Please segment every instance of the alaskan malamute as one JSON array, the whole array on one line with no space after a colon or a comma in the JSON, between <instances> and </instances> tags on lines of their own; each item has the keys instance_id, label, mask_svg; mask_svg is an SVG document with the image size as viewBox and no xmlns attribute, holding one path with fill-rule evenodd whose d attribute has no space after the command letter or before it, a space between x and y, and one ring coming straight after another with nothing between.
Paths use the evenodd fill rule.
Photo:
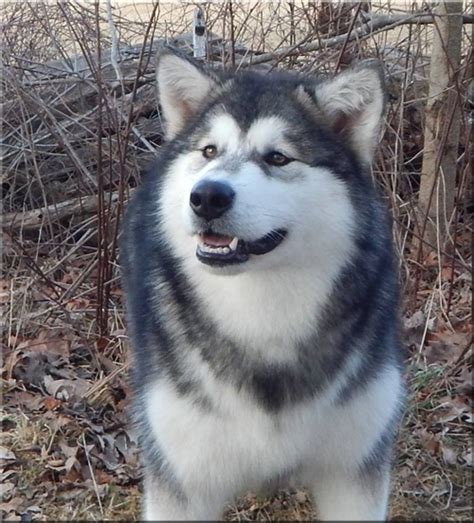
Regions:
<instances>
[{"instance_id":1,"label":"alaskan malamute","mask_svg":"<svg viewBox=\"0 0 474 523\"><path fill-rule=\"evenodd\" d=\"M134 357L135 416L142 448L145 472L143 517L148 520L220 520L225 504L238 494L292 476L309 489L321 520L383 520L386 516L392 443L403 395L397 315L397 278L391 242L390 222L372 184L369 169L380 130L384 104L383 76L377 62L362 62L332 78L316 79L285 73L262 74L248 71L220 75L168 48L161 52L157 67L159 101L166 128L167 144L135 195L128 210L122 245L122 263Z\"/></svg>"}]
</instances>

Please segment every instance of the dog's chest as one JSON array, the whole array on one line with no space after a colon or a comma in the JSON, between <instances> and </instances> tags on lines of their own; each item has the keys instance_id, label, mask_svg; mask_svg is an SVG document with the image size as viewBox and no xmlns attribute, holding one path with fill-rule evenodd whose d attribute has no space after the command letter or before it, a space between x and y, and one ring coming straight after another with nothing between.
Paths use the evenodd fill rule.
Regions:
<instances>
[{"instance_id":1,"label":"dog's chest","mask_svg":"<svg viewBox=\"0 0 474 523\"><path fill-rule=\"evenodd\" d=\"M309 337L316 331L319 317L327 303L333 283L333 274L328 274L323 278L316 277L307 271L294 272L289 270L281 270L276 276L268 274L242 275L225 279L202 273L192 275L193 285L200 311L204 312L212 324L216 334L228 338L243 347L247 347L252 355L257 355L269 363L289 363L294 361L296 353L293 349L298 342Z\"/></svg>"},{"instance_id":2,"label":"dog's chest","mask_svg":"<svg viewBox=\"0 0 474 523\"><path fill-rule=\"evenodd\" d=\"M245 394L241 393L210 378L208 382L208 392L213 401L209 406L201 406L192 396L180 396L171 385L163 381L155 384L148 392L147 414L153 433L165 458L171 462L179 480L193 488L193 482L202 482L204 477L218 478L224 484L229 481L229 491L239 487L252 488L271 478L299 469L310 463L315 463L324 468L335 459L348 464L368 452L371 439L387 421L392 414L392 393L397 391L399 377L397 372L391 371L382 376L369 388L344 405L338 405L335 399L342 383L335 383L322 394L312 399L271 414L262 409Z\"/></svg>"},{"instance_id":3,"label":"dog's chest","mask_svg":"<svg viewBox=\"0 0 474 523\"><path fill-rule=\"evenodd\" d=\"M235 484L241 484L242 488L251 488L269 479L299 468L305 457L311 453L318 422L330 408L323 399L319 405L270 414L263 409L245 393L239 392L232 387L209 382L207 392L212 393L210 405L199 404L194 398L178 395L171 386L164 383L156 384L149 394L147 411L149 421L165 457L173 463L176 475L184 484L200 480L204 474L219 479L224 483L228 481L230 490L235 489ZM227 473L232 470L232 479Z\"/></svg>"}]
</instances>

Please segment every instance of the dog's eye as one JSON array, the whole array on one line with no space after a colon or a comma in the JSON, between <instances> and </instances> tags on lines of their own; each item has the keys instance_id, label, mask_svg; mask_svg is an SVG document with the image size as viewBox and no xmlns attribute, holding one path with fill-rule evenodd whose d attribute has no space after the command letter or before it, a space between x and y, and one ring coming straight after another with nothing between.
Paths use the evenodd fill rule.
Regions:
<instances>
[{"instance_id":1,"label":"dog's eye","mask_svg":"<svg viewBox=\"0 0 474 523\"><path fill-rule=\"evenodd\" d=\"M217 148L213 145L208 145L202 149L203 156L208 159L210 159L215 158L215 157L217 154Z\"/></svg>"},{"instance_id":2,"label":"dog's eye","mask_svg":"<svg viewBox=\"0 0 474 523\"><path fill-rule=\"evenodd\" d=\"M269 153L264 157L264 161L268 164L274 166L284 166L294 160L290 158L289 158L283 154L276 151L273 151Z\"/></svg>"}]
</instances>

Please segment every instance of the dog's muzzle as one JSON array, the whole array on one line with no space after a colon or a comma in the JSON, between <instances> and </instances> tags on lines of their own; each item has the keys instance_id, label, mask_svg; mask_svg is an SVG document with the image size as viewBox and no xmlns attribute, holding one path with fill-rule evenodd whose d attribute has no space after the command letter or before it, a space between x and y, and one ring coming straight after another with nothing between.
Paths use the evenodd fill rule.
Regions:
<instances>
[{"instance_id":1,"label":"dog's muzzle","mask_svg":"<svg viewBox=\"0 0 474 523\"><path fill-rule=\"evenodd\" d=\"M235 193L230 185L222 181L202 180L193 187L190 196L190 205L195 215L209 224L208 229L198 235L198 244L196 252L197 258L203 263L214 266L223 266L242 263L247 261L251 255L263 255L275 249L285 238L287 231L283 229L274 230L257 240L253 241L248 241L219 233L212 229L211 223L225 214L233 205Z\"/></svg>"}]
</instances>

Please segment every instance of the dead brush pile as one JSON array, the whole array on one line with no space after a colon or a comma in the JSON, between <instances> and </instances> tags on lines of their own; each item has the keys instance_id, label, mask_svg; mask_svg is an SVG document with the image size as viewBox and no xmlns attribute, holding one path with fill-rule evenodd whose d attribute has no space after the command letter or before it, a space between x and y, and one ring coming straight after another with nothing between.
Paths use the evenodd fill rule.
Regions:
<instances>
[{"instance_id":1,"label":"dead brush pile","mask_svg":"<svg viewBox=\"0 0 474 523\"><path fill-rule=\"evenodd\" d=\"M139 466L135 439L126 419L130 393L127 383L128 360L123 298L118 275L117 247L122 213L132 190L140 181L140 175L159 151L162 137L160 114L155 99L154 68L156 51L164 41L192 53L192 6L172 2L111 8L109 1L96 5L73 2L62 3L13 2L2 5L3 43L2 107L3 271L1 283L3 313L3 431L0 451L3 497L0 507L6 519L67 519L137 518ZM403 313L410 395L396 456L391 516L398 519L470 520L472 451L470 433L472 421L471 268L472 203L468 198L471 163L472 86L470 65L472 44L468 30L464 29L461 60L455 84L460 121L456 162L454 207L448 218L447 237L424 235L429 216L418 206L425 134L425 108L429 93L430 54L438 20L424 4L370 6L366 3L256 3L226 2L203 4L207 26L207 61L214 67L293 68L305 73L336 71L361 58L378 57L385 61L389 101L385 132L373 170L374 183L379 184L392 211L404 293ZM249 494L227 510L227 519L309 519L313 513L306 494L299 490L264 499ZM471 14L464 13L464 28L470 28Z\"/></svg>"}]
</instances>

